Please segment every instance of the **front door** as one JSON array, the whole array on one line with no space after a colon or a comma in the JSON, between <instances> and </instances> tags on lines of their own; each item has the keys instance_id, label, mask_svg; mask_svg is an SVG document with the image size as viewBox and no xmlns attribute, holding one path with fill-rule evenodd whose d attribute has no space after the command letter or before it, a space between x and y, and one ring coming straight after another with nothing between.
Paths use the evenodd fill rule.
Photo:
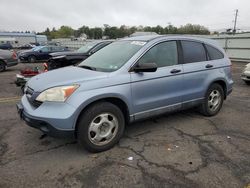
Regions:
<instances>
[{"instance_id":1,"label":"front door","mask_svg":"<svg viewBox=\"0 0 250 188\"><path fill-rule=\"evenodd\" d=\"M131 75L132 101L133 99L133 114L135 119L145 118L149 116L156 115L169 111L175 110L181 108L182 99L183 77L183 65L178 64L178 58L177 45L176 41L166 41L158 44L154 46L143 55L137 63L156 63L158 68L157 68L156 72L142 72L138 73L132 72Z\"/></svg>"}]
</instances>

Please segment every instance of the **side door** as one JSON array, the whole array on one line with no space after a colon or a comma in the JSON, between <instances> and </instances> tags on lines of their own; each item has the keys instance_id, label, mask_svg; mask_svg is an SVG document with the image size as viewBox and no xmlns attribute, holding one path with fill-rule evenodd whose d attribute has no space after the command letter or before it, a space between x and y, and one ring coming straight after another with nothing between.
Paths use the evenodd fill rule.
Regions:
<instances>
[{"instance_id":1,"label":"side door","mask_svg":"<svg viewBox=\"0 0 250 188\"><path fill-rule=\"evenodd\" d=\"M178 47L176 41L166 41L157 44L149 49L138 61L134 66L137 66L138 64L155 63L157 64L157 68L156 72L131 72L131 86L133 105L134 118L137 119L145 118L153 115L157 115L166 112L175 110L181 108L182 99L183 77L183 69L182 65L178 63Z\"/></svg>"},{"instance_id":2,"label":"side door","mask_svg":"<svg viewBox=\"0 0 250 188\"><path fill-rule=\"evenodd\" d=\"M39 54L39 58L38 56L39 60L45 60L49 59L49 54L51 50L51 47L44 47L40 49Z\"/></svg>"},{"instance_id":3,"label":"side door","mask_svg":"<svg viewBox=\"0 0 250 188\"><path fill-rule=\"evenodd\" d=\"M196 41L182 40L181 42L183 58L184 79L184 86L183 84L185 94L183 97L183 103L184 107L186 105L198 103L203 99L206 91L206 83L208 78L211 73L213 66L208 60L208 56L206 50L203 43L201 42Z\"/></svg>"}]
</instances>

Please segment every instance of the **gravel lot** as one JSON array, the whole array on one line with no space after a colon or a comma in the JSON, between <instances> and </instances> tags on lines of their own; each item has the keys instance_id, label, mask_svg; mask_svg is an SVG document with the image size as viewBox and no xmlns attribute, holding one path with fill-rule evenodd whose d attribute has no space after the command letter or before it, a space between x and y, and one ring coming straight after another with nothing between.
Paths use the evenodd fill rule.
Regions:
<instances>
[{"instance_id":1,"label":"gravel lot","mask_svg":"<svg viewBox=\"0 0 250 188\"><path fill-rule=\"evenodd\" d=\"M14 85L15 75L23 65L21 64L0 74L1 81L0 100L0 187L119 187L216 187L231 188L250 187L250 87L240 80L240 75L245 63L233 63L233 74L235 83L233 92L225 102L221 111L217 116L210 118L205 117L193 110L184 111L159 117L127 126L125 135L117 146L108 151L96 154L92 154L79 147L74 140L66 140L47 137L42 138L40 131L26 126L24 122L20 120L17 114L15 104L20 99L20 90Z\"/></svg>"}]
</instances>

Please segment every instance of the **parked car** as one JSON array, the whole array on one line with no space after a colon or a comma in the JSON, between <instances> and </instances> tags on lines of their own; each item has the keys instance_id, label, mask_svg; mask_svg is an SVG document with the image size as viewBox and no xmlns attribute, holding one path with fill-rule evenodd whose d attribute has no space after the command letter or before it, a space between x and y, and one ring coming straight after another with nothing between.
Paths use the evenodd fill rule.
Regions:
<instances>
[{"instance_id":1,"label":"parked car","mask_svg":"<svg viewBox=\"0 0 250 188\"><path fill-rule=\"evenodd\" d=\"M77 67L71 66L40 74L30 79L26 84L25 93L17 107L21 117L29 126L36 128L51 136L75 136L80 144L93 153L106 150L114 146L122 136L126 124L135 121L165 113L197 106L205 116L214 116L219 112L224 101L231 92L233 83L231 72L231 63L222 48L211 40L193 37L177 36L143 36L123 39L112 43L94 54L81 63Z\"/></svg>"},{"instance_id":2,"label":"parked car","mask_svg":"<svg viewBox=\"0 0 250 188\"><path fill-rule=\"evenodd\" d=\"M241 77L243 81L245 81L246 84L250 85L250 63L248 63L242 73Z\"/></svg>"},{"instance_id":3,"label":"parked car","mask_svg":"<svg viewBox=\"0 0 250 188\"><path fill-rule=\"evenodd\" d=\"M112 42L114 42L110 40L106 40L108 41L94 41L88 42L80 48L78 50L71 52L65 51L67 52L62 52L50 53L51 57L48 62L48 69L50 70L63 67L77 64L84 60L102 48L106 46Z\"/></svg>"},{"instance_id":4,"label":"parked car","mask_svg":"<svg viewBox=\"0 0 250 188\"><path fill-rule=\"evenodd\" d=\"M0 72L4 71L8 67L14 66L18 64L16 52L15 54L15 51L4 50L0 50Z\"/></svg>"},{"instance_id":5,"label":"parked car","mask_svg":"<svg viewBox=\"0 0 250 188\"><path fill-rule=\"evenodd\" d=\"M69 49L65 47L57 46L38 46L30 50L23 51L18 54L18 58L20 61L21 62L28 62L33 63L40 60L47 60L51 57L50 56L49 54L53 52L68 51L69 51Z\"/></svg>"},{"instance_id":6,"label":"parked car","mask_svg":"<svg viewBox=\"0 0 250 188\"><path fill-rule=\"evenodd\" d=\"M13 47L10 43L0 43L0 49L6 50L10 50L14 48Z\"/></svg>"},{"instance_id":7,"label":"parked car","mask_svg":"<svg viewBox=\"0 0 250 188\"><path fill-rule=\"evenodd\" d=\"M35 76L44 72L47 72L48 70L47 64L45 63L44 62L43 67L30 67L28 66L21 70L19 74L16 74L16 79L15 83L17 87L21 87L21 91L24 92L24 87L26 83L31 77Z\"/></svg>"}]
</instances>

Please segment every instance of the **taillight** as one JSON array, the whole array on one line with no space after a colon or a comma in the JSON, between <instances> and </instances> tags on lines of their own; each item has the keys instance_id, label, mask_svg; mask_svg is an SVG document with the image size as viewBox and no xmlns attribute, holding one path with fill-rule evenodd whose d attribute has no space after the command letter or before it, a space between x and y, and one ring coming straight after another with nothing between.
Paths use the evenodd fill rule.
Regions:
<instances>
[{"instance_id":1,"label":"taillight","mask_svg":"<svg viewBox=\"0 0 250 188\"><path fill-rule=\"evenodd\" d=\"M13 51L12 56L13 59L17 59L17 55L15 51Z\"/></svg>"},{"instance_id":2,"label":"taillight","mask_svg":"<svg viewBox=\"0 0 250 188\"><path fill-rule=\"evenodd\" d=\"M47 63L43 63L44 68L44 72L47 72L48 70L48 64Z\"/></svg>"}]
</instances>

